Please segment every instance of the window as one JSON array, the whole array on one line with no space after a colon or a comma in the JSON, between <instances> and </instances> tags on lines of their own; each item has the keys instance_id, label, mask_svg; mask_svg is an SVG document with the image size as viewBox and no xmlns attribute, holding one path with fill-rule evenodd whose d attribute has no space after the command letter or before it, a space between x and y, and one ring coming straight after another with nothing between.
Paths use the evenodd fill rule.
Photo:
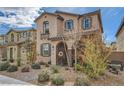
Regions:
<instances>
[{"instance_id":1,"label":"window","mask_svg":"<svg viewBox=\"0 0 124 93\"><path fill-rule=\"evenodd\" d=\"M82 21L82 27L85 31L86 30L91 28L91 18L84 18Z\"/></svg>"},{"instance_id":2,"label":"window","mask_svg":"<svg viewBox=\"0 0 124 93\"><path fill-rule=\"evenodd\" d=\"M68 30L72 30L73 28L73 20L66 20L65 23L65 29Z\"/></svg>"},{"instance_id":3,"label":"window","mask_svg":"<svg viewBox=\"0 0 124 93\"><path fill-rule=\"evenodd\" d=\"M23 36L24 38L27 37L27 32L23 32Z\"/></svg>"},{"instance_id":4,"label":"window","mask_svg":"<svg viewBox=\"0 0 124 93\"><path fill-rule=\"evenodd\" d=\"M11 34L11 42L14 42L14 34Z\"/></svg>"},{"instance_id":5,"label":"window","mask_svg":"<svg viewBox=\"0 0 124 93\"><path fill-rule=\"evenodd\" d=\"M46 43L45 43L41 45L41 55L44 56L50 56L50 52L51 48L50 44Z\"/></svg>"},{"instance_id":6,"label":"window","mask_svg":"<svg viewBox=\"0 0 124 93\"><path fill-rule=\"evenodd\" d=\"M31 37L31 32L30 33L29 31L28 36Z\"/></svg>"},{"instance_id":7,"label":"window","mask_svg":"<svg viewBox=\"0 0 124 93\"><path fill-rule=\"evenodd\" d=\"M49 23L50 22L46 21L44 22L43 23L43 33L45 34L49 34Z\"/></svg>"}]
</instances>

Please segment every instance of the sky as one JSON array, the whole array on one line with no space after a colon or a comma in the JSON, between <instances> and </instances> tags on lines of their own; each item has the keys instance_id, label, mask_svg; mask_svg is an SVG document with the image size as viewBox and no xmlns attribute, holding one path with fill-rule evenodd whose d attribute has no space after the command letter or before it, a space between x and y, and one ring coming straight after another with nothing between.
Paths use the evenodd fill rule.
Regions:
<instances>
[{"instance_id":1,"label":"sky","mask_svg":"<svg viewBox=\"0 0 124 93\"><path fill-rule=\"evenodd\" d=\"M43 11L50 12L55 12L56 10L68 12L80 14L82 14L95 11L99 9L101 10L101 15L103 27L104 32L103 35L106 40L106 42L112 42L116 40L115 35L118 29L123 17L124 17L124 7L120 8L122 7L28 7L1 7L0 10L0 34L4 34L6 33L12 28L20 30L27 29L36 28L36 23L35 25L34 21Z\"/></svg>"}]
</instances>

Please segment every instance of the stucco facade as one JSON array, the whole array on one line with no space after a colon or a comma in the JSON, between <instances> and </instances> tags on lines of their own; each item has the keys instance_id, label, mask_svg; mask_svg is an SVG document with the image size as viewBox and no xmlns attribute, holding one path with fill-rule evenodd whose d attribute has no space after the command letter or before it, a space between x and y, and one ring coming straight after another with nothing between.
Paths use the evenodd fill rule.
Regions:
<instances>
[{"instance_id":1,"label":"stucco facade","mask_svg":"<svg viewBox=\"0 0 124 93\"><path fill-rule=\"evenodd\" d=\"M75 35L77 39L78 38L82 37L84 35L88 35L97 34L99 35L99 39L102 40L102 32L103 32L101 20L100 13L100 11L97 11L81 15L77 14L68 13L59 11L54 12L56 13L48 13L46 12L44 13L35 20L35 21L37 25L37 45L36 43L37 61L40 62L40 61L47 62L51 62L51 64L55 64L59 63L59 60L66 61L72 62L69 64L72 64L73 59L74 59L72 55L74 55L72 50L73 50L75 42ZM48 56L43 56L42 53L43 51L41 46L46 43L50 44L50 55ZM90 18L91 20L91 25L89 29L82 29L82 20L85 18ZM43 33L44 29L44 24L43 24L46 20L49 24L49 33L45 34ZM65 23L68 21L66 20L71 20L73 23L73 27L71 29L67 29L65 26ZM67 59L68 56L68 60L66 60L63 59L65 58ZM66 57L63 54L65 53ZM63 56L64 58L62 58Z\"/></svg>"},{"instance_id":2,"label":"stucco facade","mask_svg":"<svg viewBox=\"0 0 124 93\"><path fill-rule=\"evenodd\" d=\"M116 41L117 51L124 52L124 19L123 19L121 24L117 32L116 37Z\"/></svg>"},{"instance_id":3,"label":"stucco facade","mask_svg":"<svg viewBox=\"0 0 124 93\"><path fill-rule=\"evenodd\" d=\"M2 60L6 60L7 54L6 41L6 35L0 35L0 62Z\"/></svg>"},{"instance_id":4,"label":"stucco facade","mask_svg":"<svg viewBox=\"0 0 124 93\"><path fill-rule=\"evenodd\" d=\"M6 37L7 35L7 59L8 61L13 60L15 62L17 62L17 60L20 60L22 64L26 64L27 61L28 63L27 56L27 47L30 47L27 45L30 41L31 45L32 48L32 46L36 46L36 30L32 29L31 30L19 31L11 29L7 34Z\"/></svg>"}]
</instances>

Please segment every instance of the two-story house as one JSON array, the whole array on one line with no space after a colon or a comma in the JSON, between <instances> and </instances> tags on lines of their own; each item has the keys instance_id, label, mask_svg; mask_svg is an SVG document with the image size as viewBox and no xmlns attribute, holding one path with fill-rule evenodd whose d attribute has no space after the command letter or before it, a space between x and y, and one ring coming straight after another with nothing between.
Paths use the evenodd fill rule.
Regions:
<instances>
[{"instance_id":1,"label":"two-story house","mask_svg":"<svg viewBox=\"0 0 124 93\"><path fill-rule=\"evenodd\" d=\"M0 61L3 60L7 59L6 58L7 53L6 48L6 35L0 35Z\"/></svg>"},{"instance_id":2,"label":"two-story house","mask_svg":"<svg viewBox=\"0 0 124 93\"><path fill-rule=\"evenodd\" d=\"M22 64L23 63L27 62L28 59L27 58L28 54L27 56L27 49L32 49L33 46L35 49L36 43L36 31L35 29L25 30L20 30L22 31L12 29L6 34L7 38L7 59L13 61L21 60Z\"/></svg>"},{"instance_id":3,"label":"two-story house","mask_svg":"<svg viewBox=\"0 0 124 93\"><path fill-rule=\"evenodd\" d=\"M103 31L101 17L100 10L99 10L97 11L96 11L84 14L78 14L70 13L59 11L57 11L53 13L45 12L40 15L35 21L37 25L37 42L36 46L37 46L36 50L37 54L37 61L50 62L52 63L50 64L65 65L66 65L68 61L72 64L72 59L74 59L73 53L74 54L75 39L88 36L94 36L94 38L97 38L93 35L97 34L99 40L101 41L102 39L102 35Z\"/></svg>"},{"instance_id":4,"label":"two-story house","mask_svg":"<svg viewBox=\"0 0 124 93\"><path fill-rule=\"evenodd\" d=\"M116 34L116 39L117 51L124 52L124 17L123 19Z\"/></svg>"}]
</instances>

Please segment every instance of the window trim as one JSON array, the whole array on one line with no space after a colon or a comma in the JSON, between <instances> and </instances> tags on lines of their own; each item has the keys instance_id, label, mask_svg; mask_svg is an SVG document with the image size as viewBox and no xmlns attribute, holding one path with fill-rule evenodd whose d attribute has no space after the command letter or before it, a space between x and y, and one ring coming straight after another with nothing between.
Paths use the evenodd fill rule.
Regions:
<instances>
[{"instance_id":1,"label":"window trim","mask_svg":"<svg viewBox=\"0 0 124 93\"><path fill-rule=\"evenodd\" d=\"M43 34L48 34L49 34L49 21L44 21L43 24ZM48 29L46 29L45 25L46 27L46 22L48 25ZM48 32L46 33L46 30L48 30Z\"/></svg>"},{"instance_id":2,"label":"window trim","mask_svg":"<svg viewBox=\"0 0 124 93\"><path fill-rule=\"evenodd\" d=\"M14 39L15 37L13 33L11 35L11 42L12 42L16 41Z\"/></svg>"},{"instance_id":3,"label":"window trim","mask_svg":"<svg viewBox=\"0 0 124 93\"><path fill-rule=\"evenodd\" d=\"M64 22L65 30L67 31L75 29L74 28L74 23L73 19L69 19ZM72 23L72 27L73 28L69 29L66 27L66 23L69 21L73 22Z\"/></svg>"},{"instance_id":4,"label":"window trim","mask_svg":"<svg viewBox=\"0 0 124 93\"><path fill-rule=\"evenodd\" d=\"M46 57L50 57L51 55L51 44L49 43L42 43L40 47L40 52L41 56ZM48 44L49 49L48 50L48 55L44 55L43 50L44 52L43 45L46 45L44 44Z\"/></svg>"},{"instance_id":5,"label":"window trim","mask_svg":"<svg viewBox=\"0 0 124 93\"><path fill-rule=\"evenodd\" d=\"M86 30L91 29L92 25L92 18L90 17L84 17L81 21L81 26L83 30ZM88 19L90 20L90 25L87 29L86 26L84 29L84 20L85 20Z\"/></svg>"}]
</instances>

